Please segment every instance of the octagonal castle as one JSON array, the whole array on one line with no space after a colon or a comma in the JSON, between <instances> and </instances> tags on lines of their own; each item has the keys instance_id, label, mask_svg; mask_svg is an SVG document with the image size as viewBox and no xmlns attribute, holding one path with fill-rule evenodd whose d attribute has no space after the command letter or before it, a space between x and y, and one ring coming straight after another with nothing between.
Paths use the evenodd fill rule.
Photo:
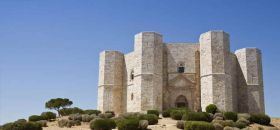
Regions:
<instances>
[{"instance_id":1,"label":"octagonal castle","mask_svg":"<svg viewBox=\"0 0 280 130\"><path fill-rule=\"evenodd\" d=\"M216 104L221 111L252 112L265 112L263 83L261 51L256 48L245 48L235 51L235 53L230 52L230 43L229 34L222 31L209 31L200 35L199 43L165 43L162 38L161 34L154 32L142 32L135 35L134 50L133 52L126 54L116 51L103 51L100 55L98 93L98 109L102 111L113 111L117 113L132 112L142 112L152 109L163 110L174 107L187 107L194 111L204 111L207 104Z\"/></svg>"}]
</instances>

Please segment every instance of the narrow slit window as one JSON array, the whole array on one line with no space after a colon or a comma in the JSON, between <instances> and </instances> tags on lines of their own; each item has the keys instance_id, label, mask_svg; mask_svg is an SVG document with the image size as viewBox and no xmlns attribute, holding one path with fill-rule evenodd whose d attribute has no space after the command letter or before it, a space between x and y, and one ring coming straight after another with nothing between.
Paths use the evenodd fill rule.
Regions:
<instances>
[{"instance_id":1,"label":"narrow slit window","mask_svg":"<svg viewBox=\"0 0 280 130\"><path fill-rule=\"evenodd\" d=\"M133 80L134 78L134 70L132 70L130 74L130 80Z\"/></svg>"}]
</instances>

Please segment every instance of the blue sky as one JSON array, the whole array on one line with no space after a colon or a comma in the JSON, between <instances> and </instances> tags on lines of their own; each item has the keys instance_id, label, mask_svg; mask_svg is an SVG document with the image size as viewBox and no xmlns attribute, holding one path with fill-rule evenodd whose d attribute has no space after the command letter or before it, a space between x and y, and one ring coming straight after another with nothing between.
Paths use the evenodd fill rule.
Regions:
<instances>
[{"instance_id":1,"label":"blue sky","mask_svg":"<svg viewBox=\"0 0 280 130\"><path fill-rule=\"evenodd\" d=\"M49 0L45 1L31 0L4 0L0 2L0 124L21 118L25 118L33 114L39 114L45 110L44 103L51 98L62 97L69 98L74 102L73 106L77 106L84 109L91 108L96 108L97 96L98 64L98 60L99 52L103 50L118 50L126 53L132 51L133 47L133 38L135 34L141 31L157 31L164 35L164 41L169 42L197 42L200 34L209 30L224 30L231 34L231 50L233 51L239 48L250 47L256 47L261 49L263 54L263 58L266 112L270 115L276 117L280 117L279 74L280 58L279 60L280 38L280 15L280 0L213 0L209 1L203 0L115 0L108 1L104 0Z\"/></svg>"}]
</instances>

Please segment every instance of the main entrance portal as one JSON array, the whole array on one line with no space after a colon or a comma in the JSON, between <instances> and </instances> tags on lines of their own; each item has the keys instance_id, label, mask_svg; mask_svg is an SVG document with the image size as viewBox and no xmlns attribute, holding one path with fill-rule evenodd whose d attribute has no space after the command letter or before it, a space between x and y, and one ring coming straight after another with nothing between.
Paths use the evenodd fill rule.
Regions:
<instances>
[{"instance_id":1,"label":"main entrance portal","mask_svg":"<svg viewBox=\"0 0 280 130\"><path fill-rule=\"evenodd\" d=\"M182 95L178 96L176 99L175 106L178 107L187 107L188 109L188 103L186 97Z\"/></svg>"}]
</instances>

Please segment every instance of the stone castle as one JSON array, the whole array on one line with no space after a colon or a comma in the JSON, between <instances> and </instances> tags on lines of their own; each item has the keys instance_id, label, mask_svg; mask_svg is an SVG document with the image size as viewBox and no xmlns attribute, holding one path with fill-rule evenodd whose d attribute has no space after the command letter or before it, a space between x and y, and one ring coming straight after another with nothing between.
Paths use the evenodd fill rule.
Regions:
<instances>
[{"instance_id":1,"label":"stone castle","mask_svg":"<svg viewBox=\"0 0 280 130\"><path fill-rule=\"evenodd\" d=\"M102 111L113 111L117 113L132 112L141 112L152 109L163 110L174 107L187 107L194 111L205 111L205 107L210 104L216 104L220 110L226 111L247 112L264 112L264 97L261 50L254 48L245 48L235 51L235 53L230 52L230 43L229 34L222 31L210 31L200 35L199 43L165 43L161 34L153 32L142 32L135 35L134 50L133 52L126 54L116 51L103 51L100 55L100 61L98 91L98 109Z\"/></svg>"}]
</instances>

